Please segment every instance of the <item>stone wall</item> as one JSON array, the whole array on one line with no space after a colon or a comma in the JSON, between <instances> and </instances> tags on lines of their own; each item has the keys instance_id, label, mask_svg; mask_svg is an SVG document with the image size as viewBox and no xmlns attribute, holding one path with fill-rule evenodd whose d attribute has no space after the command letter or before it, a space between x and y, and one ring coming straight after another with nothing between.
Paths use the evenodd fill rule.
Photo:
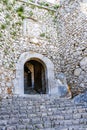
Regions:
<instances>
[{"instance_id":1,"label":"stone wall","mask_svg":"<svg viewBox=\"0 0 87 130\"><path fill-rule=\"evenodd\" d=\"M43 55L48 58L55 63L56 63L56 59L58 50L57 45L57 36L55 19L56 13L54 6L51 10L51 8L44 5L37 5L33 3L31 5L31 2L26 2L20 1L22 2L14 1L7 1L7 2L3 0L3 1L0 2L0 26L1 30L0 37L0 80L0 92L4 97L6 94L10 94L14 93L14 81L16 78L16 63L17 63L20 56L25 52L30 52L30 51L38 53Z\"/></svg>"},{"instance_id":2,"label":"stone wall","mask_svg":"<svg viewBox=\"0 0 87 130\"><path fill-rule=\"evenodd\" d=\"M87 1L85 0L74 0L76 1L70 0L61 0L61 4L59 9L58 10L58 39L59 49L60 65L61 71L65 73L67 76L68 83L72 89L73 92L78 93L83 90L87 89Z\"/></svg>"}]
</instances>

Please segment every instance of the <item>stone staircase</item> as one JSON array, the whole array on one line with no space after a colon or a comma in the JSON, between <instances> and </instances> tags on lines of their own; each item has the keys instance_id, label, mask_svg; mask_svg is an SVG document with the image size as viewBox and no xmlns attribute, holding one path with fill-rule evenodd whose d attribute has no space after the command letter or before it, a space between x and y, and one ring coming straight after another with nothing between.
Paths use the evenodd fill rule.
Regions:
<instances>
[{"instance_id":1,"label":"stone staircase","mask_svg":"<svg viewBox=\"0 0 87 130\"><path fill-rule=\"evenodd\" d=\"M87 130L87 102L75 104L72 99L60 99L56 96L42 95L29 95L31 96L22 97L14 96L11 98L6 99L2 99L0 102L0 130Z\"/></svg>"}]
</instances>

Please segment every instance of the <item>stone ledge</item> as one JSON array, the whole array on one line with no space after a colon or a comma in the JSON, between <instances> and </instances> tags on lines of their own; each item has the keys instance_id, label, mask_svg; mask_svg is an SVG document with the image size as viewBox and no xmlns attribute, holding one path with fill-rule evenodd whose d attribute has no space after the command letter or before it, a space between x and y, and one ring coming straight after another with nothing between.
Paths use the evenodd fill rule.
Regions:
<instances>
[{"instance_id":1,"label":"stone ledge","mask_svg":"<svg viewBox=\"0 0 87 130\"><path fill-rule=\"evenodd\" d=\"M38 5L40 4L33 3L28 1L20 0L20 2L28 3L28 4L36 6L40 8L41 8L52 11L57 12L55 11L57 10L53 9L43 6Z\"/></svg>"}]
</instances>

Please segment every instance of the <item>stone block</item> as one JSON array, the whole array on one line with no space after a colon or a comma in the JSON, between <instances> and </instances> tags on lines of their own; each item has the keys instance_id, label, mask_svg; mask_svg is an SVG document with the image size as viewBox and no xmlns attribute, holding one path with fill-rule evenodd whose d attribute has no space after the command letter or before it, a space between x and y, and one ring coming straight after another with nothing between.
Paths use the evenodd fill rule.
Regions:
<instances>
[{"instance_id":1,"label":"stone block","mask_svg":"<svg viewBox=\"0 0 87 130\"><path fill-rule=\"evenodd\" d=\"M59 90L57 90L57 94L60 98L61 97L71 98L72 95L69 87L67 83L65 75L62 73L60 73L57 77L58 79L56 81L56 86L58 87L55 87Z\"/></svg>"},{"instance_id":2,"label":"stone block","mask_svg":"<svg viewBox=\"0 0 87 130\"><path fill-rule=\"evenodd\" d=\"M79 76L82 70L81 68L76 68L74 71L74 75L77 76Z\"/></svg>"},{"instance_id":3,"label":"stone block","mask_svg":"<svg viewBox=\"0 0 87 130\"><path fill-rule=\"evenodd\" d=\"M17 130L16 126L7 126L6 130Z\"/></svg>"},{"instance_id":4,"label":"stone block","mask_svg":"<svg viewBox=\"0 0 87 130\"><path fill-rule=\"evenodd\" d=\"M87 91L84 93L80 94L73 99L73 102L77 103L76 104L84 102L86 103L87 101Z\"/></svg>"},{"instance_id":5,"label":"stone block","mask_svg":"<svg viewBox=\"0 0 87 130\"><path fill-rule=\"evenodd\" d=\"M87 57L85 57L80 61L80 65L82 69L85 69L87 66Z\"/></svg>"},{"instance_id":6,"label":"stone block","mask_svg":"<svg viewBox=\"0 0 87 130\"><path fill-rule=\"evenodd\" d=\"M77 114L73 114L73 119L80 119L81 118L81 114L79 113L75 113Z\"/></svg>"}]
</instances>

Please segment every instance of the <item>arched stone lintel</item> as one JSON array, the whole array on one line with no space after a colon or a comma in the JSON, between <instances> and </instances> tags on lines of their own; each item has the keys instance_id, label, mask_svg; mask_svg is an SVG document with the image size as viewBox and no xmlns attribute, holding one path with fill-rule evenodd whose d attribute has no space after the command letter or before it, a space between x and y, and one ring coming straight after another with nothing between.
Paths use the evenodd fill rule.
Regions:
<instances>
[{"instance_id":1,"label":"arched stone lintel","mask_svg":"<svg viewBox=\"0 0 87 130\"><path fill-rule=\"evenodd\" d=\"M32 59L34 59L38 61L39 60L41 62L45 69L46 73L47 84L48 92L46 93L51 94L53 93L54 81L54 66L51 60L41 54L30 51L31 52L24 52L20 57L17 64L16 65L16 78L14 83L15 89L15 94L24 95L24 64L28 61Z\"/></svg>"}]
</instances>

